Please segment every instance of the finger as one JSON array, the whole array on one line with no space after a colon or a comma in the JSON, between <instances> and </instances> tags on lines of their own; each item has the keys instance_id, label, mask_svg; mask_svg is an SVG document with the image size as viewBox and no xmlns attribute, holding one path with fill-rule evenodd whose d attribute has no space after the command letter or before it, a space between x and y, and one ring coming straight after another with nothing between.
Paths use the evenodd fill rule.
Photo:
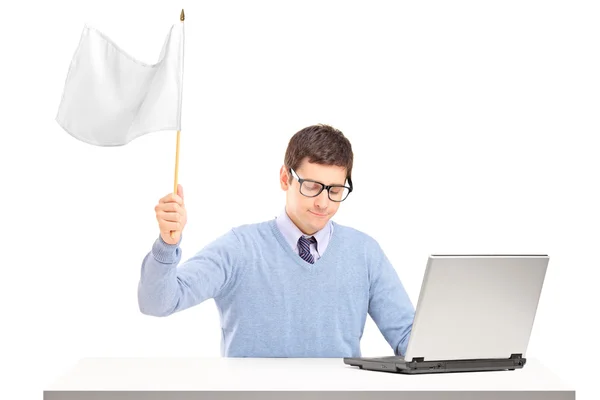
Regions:
<instances>
[{"instance_id":1,"label":"finger","mask_svg":"<svg viewBox=\"0 0 600 400\"><path fill-rule=\"evenodd\" d=\"M182 214L184 213L184 209L182 206L175 202L168 202L170 203L165 203L157 206L157 211L162 212L176 212Z\"/></svg>"},{"instance_id":2,"label":"finger","mask_svg":"<svg viewBox=\"0 0 600 400\"><path fill-rule=\"evenodd\" d=\"M181 205L183 205L183 200L179 195L172 193L169 194L160 199L159 203L163 204L168 203L175 202Z\"/></svg>"},{"instance_id":3,"label":"finger","mask_svg":"<svg viewBox=\"0 0 600 400\"><path fill-rule=\"evenodd\" d=\"M182 200L183 203L184 199L183 188L181 184L178 184L177 194Z\"/></svg>"},{"instance_id":4,"label":"finger","mask_svg":"<svg viewBox=\"0 0 600 400\"><path fill-rule=\"evenodd\" d=\"M172 193L169 193L160 199L159 202L161 204L169 202L172 200Z\"/></svg>"},{"instance_id":5,"label":"finger","mask_svg":"<svg viewBox=\"0 0 600 400\"><path fill-rule=\"evenodd\" d=\"M180 222L183 220L183 216L181 214L174 212L159 212L158 217L166 221L175 222Z\"/></svg>"},{"instance_id":6,"label":"finger","mask_svg":"<svg viewBox=\"0 0 600 400\"><path fill-rule=\"evenodd\" d=\"M172 202L174 203L165 203L159 204L155 206L155 213L157 217L158 218L166 213L176 213L181 215L185 215L185 209L180 206L179 204Z\"/></svg>"}]
</instances>

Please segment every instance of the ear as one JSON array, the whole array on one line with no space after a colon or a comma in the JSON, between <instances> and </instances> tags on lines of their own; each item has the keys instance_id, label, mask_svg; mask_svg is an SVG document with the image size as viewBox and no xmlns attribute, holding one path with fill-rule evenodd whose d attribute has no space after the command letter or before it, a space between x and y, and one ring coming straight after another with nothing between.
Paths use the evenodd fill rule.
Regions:
<instances>
[{"instance_id":1,"label":"ear","mask_svg":"<svg viewBox=\"0 0 600 400\"><path fill-rule=\"evenodd\" d=\"M287 191L289 188L289 176L287 168L283 165L280 170L280 185L282 189L282 190Z\"/></svg>"}]
</instances>

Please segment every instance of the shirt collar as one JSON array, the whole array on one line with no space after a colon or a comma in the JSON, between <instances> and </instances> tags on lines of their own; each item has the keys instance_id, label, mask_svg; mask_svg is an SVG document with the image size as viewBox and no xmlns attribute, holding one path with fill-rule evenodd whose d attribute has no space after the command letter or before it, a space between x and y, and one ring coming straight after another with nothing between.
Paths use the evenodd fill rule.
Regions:
<instances>
[{"instance_id":1,"label":"shirt collar","mask_svg":"<svg viewBox=\"0 0 600 400\"><path fill-rule=\"evenodd\" d=\"M295 224L288 215L284 207L276 220L277 225L287 242L295 249L298 241L301 236L307 237L310 235L305 235ZM331 226L331 221L329 221L324 228L318 231L313 235L317 241L317 250L319 250L319 245L325 242L329 237Z\"/></svg>"}]
</instances>

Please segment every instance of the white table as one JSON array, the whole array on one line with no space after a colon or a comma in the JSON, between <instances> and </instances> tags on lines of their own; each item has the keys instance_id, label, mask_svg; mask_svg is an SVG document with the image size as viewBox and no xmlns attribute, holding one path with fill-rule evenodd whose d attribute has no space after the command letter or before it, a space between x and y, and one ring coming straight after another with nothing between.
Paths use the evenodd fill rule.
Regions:
<instances>
[{"instance_id":1,"label":"white table","mask_svg":"<svg viewBox=\"0 0 600 400\"><path fill-rule=\"evenodd\" d=\"M447 400L494 399L529 399L552 400L575 399L575 389L561 382L559 378L536 360L528 358L526 366L522 370L508 371L430 374L413 376L393 373L363 370L344 364L342 359L321 358L313 359L286 358L276 359L254 358L88 358L81 361L44 391L44 400L133 400L141 399L150 400L167 399L180 400L203 399L330 399L334 400L377 399L442 399Z\"/></svg>"}]
</instances>

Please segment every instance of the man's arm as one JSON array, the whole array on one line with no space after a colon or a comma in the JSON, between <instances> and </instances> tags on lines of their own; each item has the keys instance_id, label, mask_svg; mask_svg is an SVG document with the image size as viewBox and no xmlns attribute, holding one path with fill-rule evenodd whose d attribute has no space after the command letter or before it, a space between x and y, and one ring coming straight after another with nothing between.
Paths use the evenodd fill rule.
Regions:
<instances>
[{"instance_id":1,"label":"man's arm","mask_svg":"<svg viewBox=\"0 0 600 400\"><path fill-rule=\"evenodd\" d=\"M180 265L181 255L180 241L176 244L168 244L159 236L154 243L151 250L145 257L142 263L140 280L138 286L138 302L140 310L143 314L158 316L167 316L198 304L207 299L215 297L227 289L237 280L239 272L238 264L240 251L240 241L231 229L227 234L222 235Z\"/></svg>"},{"instance_id":2,"label":"man's arm","mask_svg":"<svg viewBox=\"0 0 600 400\"><path fill-rule=\"evenodd\" d=\"M381 248L377 245L379 255L374 257L372 267L370 271L369 313L386 340L394 350L395 355L405 356L414 318L415 310L395 270Z\"/></svg>"}]
</instances>

